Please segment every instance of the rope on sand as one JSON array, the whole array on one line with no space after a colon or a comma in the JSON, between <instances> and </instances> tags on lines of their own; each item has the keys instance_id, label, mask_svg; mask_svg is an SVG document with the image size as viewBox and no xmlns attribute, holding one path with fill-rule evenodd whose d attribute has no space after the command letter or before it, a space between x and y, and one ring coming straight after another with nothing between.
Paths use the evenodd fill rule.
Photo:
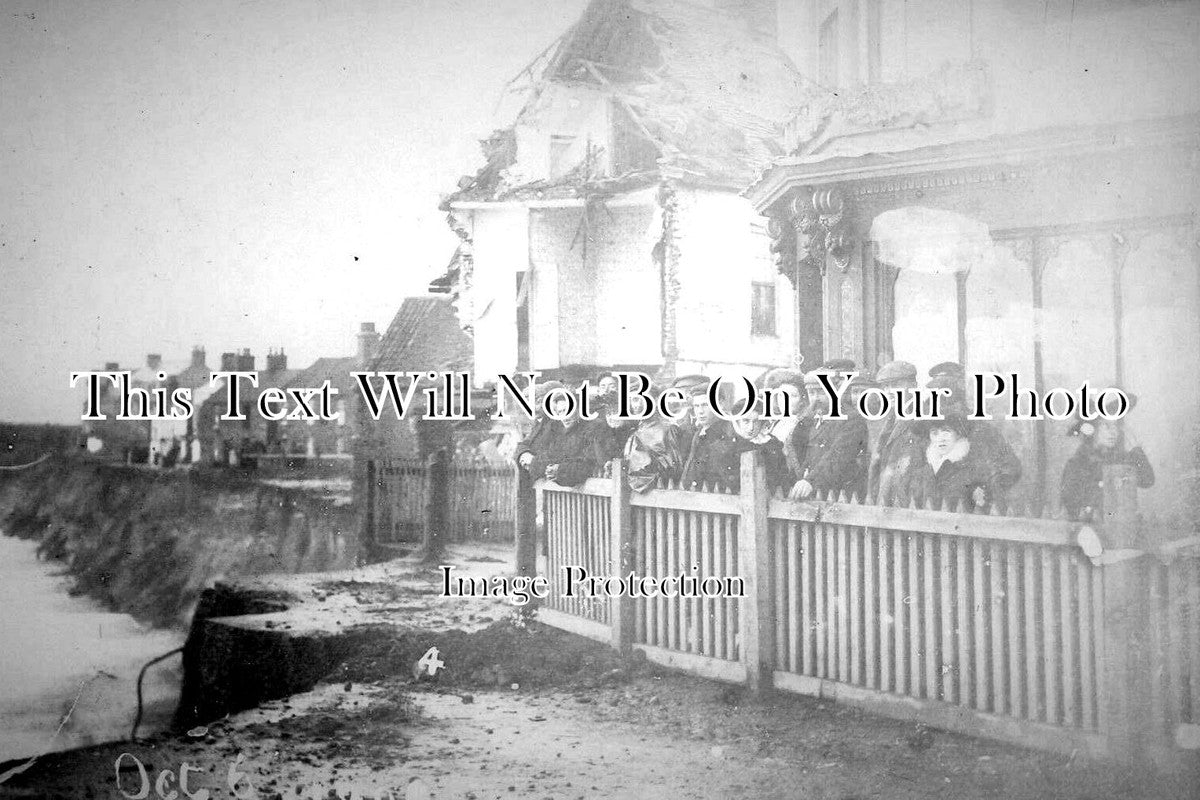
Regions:
<instances>
[{"instance_id":1,"label":"rope on sand","mask_svg":"<svg viewBox=\"0 0 1200 800\"><path fill-rule=\"evenodd\" d=\"M44 461L50 457L50 453L46 453L36 460L25 464L8 466L4 465L0 465L0 470L11 471L23 470L34 466Z\"/></svg>"}]
</instances>

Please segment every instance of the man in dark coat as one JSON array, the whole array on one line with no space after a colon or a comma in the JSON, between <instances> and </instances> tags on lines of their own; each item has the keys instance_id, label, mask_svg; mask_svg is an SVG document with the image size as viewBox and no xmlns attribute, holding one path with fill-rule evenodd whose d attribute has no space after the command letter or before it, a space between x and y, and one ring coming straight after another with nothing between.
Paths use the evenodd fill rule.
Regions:
<instances>
[{"instance_id":1,"label":"man in dark coat","mask_svg":"<svg viewBox=\"0 0 1200 800\"><path fill-rule=\"evenodd\" d=\"M815 492L821 494L831 491L836 493L857 494L860 498L865 494L866 475L863 469L865 455L868 451L868 434L865 421L853 408L845 407L841 409L846 419L836 420L827 418L831 408L829 397L818 376L820 371L815 370L805 377L805 388L808 395L809 410L803 430L807 437L803 455L801 476L789 493L789 498L802 500L810 498ZM840 374L825 373L834 389L839 388Z\"/></svg>"},{"instance_id":2,"label":"man in dark coat","mask_svg":"<svg viewBox=\"0 0 1200 800\"><path fill-rule=\"evenodd\" d=\"M689 448L682 474L682 485L688 489L697 489L703 486L729 488L737 492L740 485L740 467L739 454L743 448L740 441L733 431L731 423L718 417L710 404L706 387L696 389L692 394L693 430ZM728 404L721 400L727 409Z\"/></svg>"},{"instance_id":3,"label":"man in dark coat","mask_svg":"<svg viewBox=\"0 0 1200 800\"><path fill-rule=\"evenodd\" d=\"M605 432L598 432L595 422L582 421L576 415L566 416L569 401L564 396L556 395L552 401L552 409L555 415L564 419L543 418L538 420L530 436L518 446L517 454L518 465L527 470L534 479L545 478L564 486L577 486L596 473L607 452L604 444Z\"/></svg>"},{"instance_id":4,"label":"man in dark coat","mask_svg":"<svg viewBox=\"0 0 1200 800\"><path fill-rule=\"evenodd\" d=\"M900 419L901 409L893 405L889 414L882 419L871 444L871 457L868 472L868 494L882 504L886 504L891 494L895 480L907 471L909 464L909 455L915 451L918 434L914 420ZM898 392L905 412L909 412L915 399L911 391L917 388L917 370L910 362L894 361L883 366L876 375L876 383L894 405Z\"/></svg>"}]
</instances>

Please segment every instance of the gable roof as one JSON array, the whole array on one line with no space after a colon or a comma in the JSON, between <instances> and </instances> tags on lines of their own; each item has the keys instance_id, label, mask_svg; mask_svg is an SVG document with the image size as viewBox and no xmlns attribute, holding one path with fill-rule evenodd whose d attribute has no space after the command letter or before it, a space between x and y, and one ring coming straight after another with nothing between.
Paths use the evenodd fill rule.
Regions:
<instances>
[{"instance_id":1,"label":"gable roof","mask_svg":"<svg viewBox=\"0 0 1200 800\"><path fill-rule=\"evenodd\" d=\"M350 374L356 367L356 359L352 357L320 357L307 368L294 372L287 386L292 387L319 387L325 380L329 380L333 387L341 389L352 385Z\"/></svg>"},{"instance_id":2,"label":"gable roof","mask_svg":"<svg viewBox=\"0 0 1200 800\"><path fill-rule=\"evenodd\" d=\"M433 296L406 297L380 342L377 355L370 368L376 371L467 370L472 363L473 347L470 337L461 329L450 298Z\"/></svg>"},{"instance_id":3,"label":"gable roof","mask_svg":"<svg viewBox=\"0 0 1200 800\"><path fill-rule=\"evenodd\" d=\"M597 178L577 169L559 179L515 186L506 184L505 170L516 159L512 129L497 131L483 143L487 164L446 201L520 199L535 191L537 197L586 196L593 193L615 193L655 183L664 176L692 183L742 190L774 158L784 154L780 141L784 126L804 98L805 80L770 36L752 32L742 17L680 0L593 0L582 16L550 52L514 125L536 116L538 99L548 83L589 84L603 89L629 117L632 134L652 143L660 153L657 170Z\"/></svg>"}]
</instances>

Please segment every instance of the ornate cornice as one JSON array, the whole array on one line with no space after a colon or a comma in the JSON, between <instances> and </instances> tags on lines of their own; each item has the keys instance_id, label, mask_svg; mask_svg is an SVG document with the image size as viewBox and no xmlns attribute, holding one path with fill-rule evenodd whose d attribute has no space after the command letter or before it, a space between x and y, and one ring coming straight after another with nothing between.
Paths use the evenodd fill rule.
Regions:
<instances>
[{"instance_id":1,"label":"ornate cornice","mask_svg":"<svg viewBox=\"0 0 1200 800\"><path fill-rule=\"evenodd\" d=\"M849 191L854 197L861 197L891 194L908 191L951 188L959 186L966 186L1024 180L1033 176L1033 169L995 166L968 170L871 179L850 184Z\"/></svg>"}]
</instances>

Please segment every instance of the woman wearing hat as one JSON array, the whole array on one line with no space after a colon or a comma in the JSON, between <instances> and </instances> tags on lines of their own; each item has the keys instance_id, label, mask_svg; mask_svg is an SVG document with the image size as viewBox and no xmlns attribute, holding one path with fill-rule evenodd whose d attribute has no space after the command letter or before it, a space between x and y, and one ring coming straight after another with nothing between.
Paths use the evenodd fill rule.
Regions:
<instances>
[{"instance_id":1,"label":"woman wearing hat","mask_svg":"<svg viewBox=\"0 0 1200 800\"><path fill-rule=\"evenodd\" d=\"M762 454L769 489L789 489L800 477L802 443L798 442L802 435L798 423L807 404L803 373L791 369L773 368L763 373L754 383L758 393L758 403L744 415L733 421L733 430L740 440L738 451L758 450ZM768 391L779 397L787 396L787 416L773 420L762 419L766 411L764 393ZM772 404L772 414L779 417L784 411L781 400Z\"/></svg>"},{"instance_id":2,"label":"woman wearing hat","mask_svg":"<svg viewBox=\"0 0 1200 800\"><path fill-rule=\"evenodd\" d=\"M1134 468L1138 488L1149 488L1155 483L1155 473L1142 448L1137 446L1127 449L1131 438L1120 420L1106 420L1098 418L1089 422L1077 417L1069 431L1069 435L1081 437L1080 446L1064 467L1061 482L1061 500L1069 518L1082 521L1103 521L1103 470L1105 466L1121 464ZM1136 402L1136 396L1126 393L1130 400L1130 409Z\"/></svg>"},{"instance_id":3,"label":"woman wearing hat","mask_svg":"<svg viewBox=\"0 0 1200 800\"><path fill-rule=\"evenodd\" d=\"M990 505L1009 488L1005 477L994 471L979 442L972 439L972 428L962 408L948 409L944 419L922 421L918 428L918 442L923 451L920 458L914 458L902 482L896 499L903 503L914 502L918 505L932 504L937 509L947 502L953 509L961 505L970 511Z\"/></svg>"}]
</instances>

